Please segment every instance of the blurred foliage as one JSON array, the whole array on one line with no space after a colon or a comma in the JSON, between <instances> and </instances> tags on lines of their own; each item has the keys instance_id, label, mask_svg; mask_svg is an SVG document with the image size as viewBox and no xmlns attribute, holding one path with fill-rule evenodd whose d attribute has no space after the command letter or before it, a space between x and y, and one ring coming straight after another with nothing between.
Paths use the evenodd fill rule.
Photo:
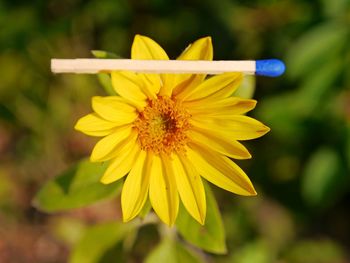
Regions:
<instances>
[{"instance_id":1,"label":"blurred foliage","mask_svg":"<svg viewBox=\"0 0 350 263\"><path fill-rule=\"evenodd\" d=\"M207 212L206 220L204 226L202 226L195 221L186 211L183 206L179 209L179 213L178 218L176 222L176 226L178 231L187 241L196 246L206 251L218 254L225 254L227 251L225 241L225 233L221 217L220 212L216 203L215 198L209 186L206 184L206 190Z\"/></svg>"},{"instance_id":2,"label":"blurred foliage","mask_svg":"<svg viewBox=\"0 0 350 263\"><path fill-rule=\"evenodd\" d=\"M5 0L0 2L0 231L0 262L85 262L88 255L91 262L160 262L165 258L174 262L292 262L325 262L340 263L349 261L350 241L350 212L348 208L350 197L350 40L350 0L281 1L267 0L217 0L143 0L137 1L115 0L54 0L42 1ZM96 57L122 56L129 57L130 45L136 32L147 35L157 40L173 58L189 43L202 36L212 35L215 59L254 59L274 57L285 59L287 66L286 75L278 79L248 78L236 95L247 97L254 96L259 102L252 114L272 128L271 132L260 140L246 143L253 156L252 160L239 162L255 184L260 195L253 198L241 197L213 189L221 212L228 254L218 255L194 248L184 239L197 238L177 235L177 229L159 229L152 215L128 224L121 223L118 195L119 185L110 185L95 196L89 187L96 184L103 167L80 163L78 168L66 169L88 155L95 140L73 131L74 124L79 117L89 112L91 96L111 93L108 75L93 76L68 74L52 75L49 65L51 58L92 57L91 50ZM36 200L36 205L47 211L63 211L54 215L48 215L33 208L31 201L37 191L45 184ZM81 204L63 200L80 195L86 198ZM79 207L92 201L100 201L94 205L74 210L68 208ZM221 223L216 223L218 230L214 234L222 241ZM47 197L45 191L57 193L55 198ZM198 239L192 243L207 241ZM182 232L179 222L178 232Z\"/></svg>"},{"instance_id":3,"label":"blurred foliage","mask_svg":"<svg viewBox=\"0 0 350 263\"><path fill-rule=\"evenodd\" d=\"M75 263L85 262L89 263L93 263L100 262L102 257L107 253L105 252L117 246L115 245L122 241L127 233L132 230L132 225L128 223L127 227L120 222L114 222L112 223L106 223L93 226L86 230L84 234L79 241L77 245L72 252L70 258L70 262ZM120 251L116 250L114 256L113 262L121 262L126 261L119 256L121 255Z\"/></svg>"},{"instance_id":4,"label":"blurred foliage","mask_svg":"<svg viewBox=\"0 0 350 263\"><path fill-rule=\"evenodd\" d=\"M56 212L70 209L83 207L94 203L103 199L111 198L119 195L121 191L122 182L117 182L107 185L100 184L100 178L101 176L107 168L107 163L92 163L88 160L83 160L63 174L54 178L54 179L48 182L42 187L33 200L33 205L42 211L49 212Z\"/></svg>"},{"instance_id":5,"label":"blurred foliage","mask_svg":"<svg viewBox=\"0 0 350 263\"><path fill-rule=\"evenodd\" d=\"M192 252L186 248L180 243L170 239L165 239L149 254L145 261L147 263L167 262L172 263L182 262L193 263L198 263L202 262L198 255L196 255Z\"/></svg>"}]
</instances>

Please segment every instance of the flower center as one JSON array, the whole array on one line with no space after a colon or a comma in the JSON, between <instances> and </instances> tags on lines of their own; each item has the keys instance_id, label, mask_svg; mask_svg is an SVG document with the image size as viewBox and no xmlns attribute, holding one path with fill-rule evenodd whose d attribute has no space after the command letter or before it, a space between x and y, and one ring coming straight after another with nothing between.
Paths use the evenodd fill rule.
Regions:
<instances>
[{"instance_id":1,"label":"flower center","mask_svg":"<svg viewBox=\"0 0 350 263\"><path fill-rule=\"evenodd\" d=\"M137 130L139 134L139 141L143 150L147 151L151 151L156 154L160 154L162 153L169 154L172 152L184 152L186 143L189 141L186 132L190 126L188 119L189 119L190 115L179 103L166 96L158 96L157 100L150 100L148 104L140 114L134 124L134 126Z\"/></svg>"}]
</instances>

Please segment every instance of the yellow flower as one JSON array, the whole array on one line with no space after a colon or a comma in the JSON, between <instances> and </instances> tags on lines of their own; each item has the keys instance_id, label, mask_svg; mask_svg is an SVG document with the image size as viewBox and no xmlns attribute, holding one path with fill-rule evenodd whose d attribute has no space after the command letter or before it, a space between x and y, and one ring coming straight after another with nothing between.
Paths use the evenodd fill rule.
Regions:
<instances>
[{"instance_id":1,"label":"yellow flower","mask_svg":"<svg viewBox=\"0 0 350 263\"><path fill-rule=\"evenodd\" d=\"M96 162L111 161L101 180L105 185L126 176L122 191L121 202L124 221L129 221L139 214L148 197L153 208L163 222L171 226L176 220L180 199L190 215L204 225L206 213L206 201L202 178L228 191L241 195L249 196L256 195L253 185L245 173L231 159L247 159L251 157L247 149L238 141L257 138L268 132L269 128L253 118L242 115L255 108L256 100L243 99L231 96L240 84L244 75L240 73L230 73L219 75L207 79L205 74L138 74L130 72L111 72L112 85L119 96L99 97L92 97L92 106L94 113L86 115L77 122L75 129L92 136L104 137L95 146L91 155L91 161ZM168 56L158 44L148 37L136 35L131 50L131 59L148 59L169 60ZM177 59L184 60L213 60L211 37L206 37L198 40L189 46Z\"/></svg>"}]
</instances>

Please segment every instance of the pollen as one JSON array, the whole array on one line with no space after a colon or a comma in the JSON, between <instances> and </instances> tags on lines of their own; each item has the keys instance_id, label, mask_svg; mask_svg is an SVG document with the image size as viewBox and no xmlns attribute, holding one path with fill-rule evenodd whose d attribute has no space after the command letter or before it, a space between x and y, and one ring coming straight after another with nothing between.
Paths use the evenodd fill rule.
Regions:
<instances>
[{"instance_id":1,"label":"pollen","mask_svg":"<svg viewBox=\"0 0 350 263\"><path fill-rule=\"evenodd\" d=\"M167 154L169 155L173 152L184 152L188 139L186 132L190 127L189 121L190 115L182 106L180 103L166 96L158 96L157 99L149 100L148 104L140 114L134 123L134 127L139 133L138 139L142 150L153 152L155 154Z\"/></svg>"}]
</instances>

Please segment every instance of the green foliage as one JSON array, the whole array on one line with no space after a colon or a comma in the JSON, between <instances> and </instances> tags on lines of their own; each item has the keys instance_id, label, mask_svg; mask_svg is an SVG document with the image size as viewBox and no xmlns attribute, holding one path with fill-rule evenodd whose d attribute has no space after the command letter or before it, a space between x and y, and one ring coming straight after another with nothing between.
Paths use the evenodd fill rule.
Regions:
<instances>
[{"instance_id":1,"label":"green foliage","mask_svg":"<svg viewBox=\"0 0 350 263\"><path fill-rule=\"evenodd\" d=\"M113 87L111 83L110 75L106 73L99 73L101 74L97 74L99 82L105 90L107 94L112 96L117 94ZM111 52L104 51L100 50L92 50L92 54L97 58L102 59L106 58L107 59L116 59L121 57Z\"/></svg>"},{"instance_id":2,"label":"green foliage","mask_svg":"<svg viewBox=\"0 0 350 263\"><path fill-rule=\"evenodd\" d=\"M146 217L151 210L152 208L151 204L149 200L147 200L142 209L140 212L139 217L144 218Z\"/></svg>"},{"instance_id":3,"label":"green foliage","mask_svg":"<svg viewBox=\"0 0 350 263\"><path fill-rule=\"evenodd\" d=\"M344 262L344 254L341 247L333 242L328 240L320 240L316 241L310 240L304 240L291 247L287 252L285 257L287 262L294 263L302 263L306 262L311 263L327 263L331 262L338 263Z\"/></svg>"},{"instance_id":4,"label":"green foliage","mask_svg":"<svg viewBox=\"0 0 350 263\"><path fill-rule=\"evenodd\" d=\"M302 183L302 192L306 203L318 207L323 207L328 205L332 200L342 193L342 186L346 181L346 176L341 166L341 161L339 156L333 149L325 148L321 148L312 155L305 168Z\"/></svg>"},{"instance_id":5,"label":"green foliage","mask_svg":"<svg viewBox=\"0 0 350 263\"><path fill-rule=\"evenodd\" d=\"M292 77L300 77L305 76L320 66L326 65L340 54L345 46L349 34L348 27L340 23L330 21L313 28L302 36L290 49L287 58L287 64L288 68L287 73Z\"/></svg>"},{"instance_id":6,"label":"green foliage","mask_svg":"<svg viewBox=\"0 0 350 263\"><path fill-rule=\"evenodd\" d=\"M97 76L100 83L105 90L108 95L113 96L117 95L117 94L114 89L112 85L111 86L111 82L109 74L105 73L99 73Z\"/></svg>"},{"instance_id":7,"label":"green foliage","mask_svg":"<svg viewBox=\"0 0 350 263\"><path fill-rule=\"evenodd\" d=\"M324 66L314 69L304 80L299 89L277 96L267 99L261 103L259 110L261 114L272 127L274 127L276 133L280 136L292 138L294 139L298 134L302 135L304 131L303 129L302 122L307 118L315 118L320 111L325 106L324 101L335 91L332 91L332 86L338 78L341 65L339 61L335 60Z\"/></svg>"},{"instance_id":8,"label":"green foliage","mask_svg":"<svg viewBox=\"0 0 350 263\"><path fill-rule=\"evenodd\" d=\"M75 245L81 238L85 232L85 231L87 227L82 221L76 218L69 217L67 216L68 217L63 217L53 220L52 225L53 232L56 238L62 241L71 246Z\"/></svg>"},{"instance_id":9,"label":"green foliage","mask_svg":"<svg viewBox=\"0 0 350 263\"><path fill-rule=\"evenodd\" d=\"M96 58L105 59L103 58L110 59L115 59L122 58L116 54L115 53L101 50L92 50L91 52Z\"/></svg>"},{"instance_id":10,"label":"green foliage","mask_svg":"<svg viewBox=\"0 0 350 263\"><path fill-rule=\"evenodd\" d=\"M120 192L121 186L121 182L117 182L108 185L104 185L98 181L107 167L107 164L93 163L85 159L61 175L54 178L47 182L37 194L33 201L34 206L39 209L46 212L54 212L66 210L85 206L101 200L117 196Z\"/></svg>"},{"instance_id":11,"label":"green foliage","mask_svg":"<svg viewBox=\"0 0 350 263\"><path fill-rule=\"evenodd\" d=\"M0 223L4 230L0 239L0 262L67 262L67 254L61 251L73 251L71 257L80 257L80 262L133 262L174 260L182 262L199 262L193 251L183 244L188 242L209 262L292 262L348 262L350 257L348 246L350 241L348 200L350 191L350 113L349 109L350 93L350 31L349 24L350 4L349 0L281 1L262 0L242 1L235 0L171 1L154 0L148 1L104 0L76 1L33 1L16 0L0 2L0 39ZM225 236L217 206L208 204L207 224L202 227L187 215L185 209L181 208L176 232L181 234L181 240L161 236L159 245L156 229L159 223L154 221L153 231L128 230L129 224L101 223L121 212L117 199L112 207L90 206L87 213L61 213L50 215L35 212L29 201L37 190L41 189L33 201L38 209L47 212L63 211L89 205L100 200L118 197L121 183L103 185L98 182L106 165L83 162L44 184L45 179L74 161L90 154L94 140L72 130L78 118L91 111L91 95L115 95L108 73L98 74L99 86L94 75L55 74L50 73L49 58L91 57L90 49L96 58L117 58L116 54L100 50L108 50L129 58L132 39L136 32L156 39L174 59L190 41L206 35L212 36L214 48L214 59L260 59L274 57L284 59L287 66L286 75L275 79L247 76L235 95L259 100L256 109L248 114L254 115L271 128L271 132L260 140L244 143L253 155L253 159L240 162L260 194L255 198L238 197L218 192L216 196L225 219ZM142 213L142 224L147 224L150 207L148 202ZM225 252L225 237L227 245L227 255L210 255ZM145 241L137 246L134 239L140 240L142 235ZM282 217L278 211L285 211Z\"/></svg>"},{"instance_id":12,"label":"green foliage","mask_svg":"<svg viewBox=\"0 0 350 263\"><path fill-rule=\"evenodd\" d=\"M342 66L339 60L335 59L327 64L316 68L305 78L299 89L295 94L295 101L293 105L295 110L297 110L296 114L300 114L300 117L312 117L312 114L315 114L319 109L323 107L323 103L329 98L332 93L332 89L336 81Z\"/></svg>"},{"instance_id":13,"label":"green foliage","mask_svg":"<svg viewBox=\"0 0 350 263\"><path fill-rule=\"evenodd\" d=\"M274 257L272 249L268 246L266 242L262 241L255 241L251 242L234 252L232 259L232 262L239 263L248 263L252 262L257 263L267 263L274 262Z\"/></svg>"},{"instance_id":14,"label":"green foliage","mask_svg":"<svg viewBox=\"0 0 350 263\"><path fill-rule=\"evenodd\" d=\"M95 263L104 262L103 260L104 256L108 251L110 249L117 246L117 244L123 240L126 236L135 226L135 224L126 224L118 222L113 222L109 223L105 223L94 226L87 229L78 243L75 247L71 254L69 262L72 263L79 263L83 262L90 263ZM114 258L113 262L123 262L121 254Z\"/></svg>"},{"instance_id":15,"label":"green foliage","mask_svg":"<svg viewBox=\"0 0 350 263\"><path fill-rule=\"evenodd\" d=\"M226 253L225 232L221 216L214 196L212 191L208 185L206 185L207 213L207 214L204 226L201 225L196 221L188 214L183 206L180 206L179 214L176 223L177 228L179 232L184 238L184 239L192 244L201 248L209 252L218 254L222 254Z\"/></svg>"},{"instance_id":16,"label":"green foliage","mask_svg":"<svg viewBox=\"0 0 350 263\"><path fill-rule=\"evenodd\" d=\"M249 99L253 98L255 90L256 84L256 77L253 75L245 75L241 84L238 88L233 94L233 96Z\"/></svg>"},{"instance_id":17,"label":"green foliage","mask_svg":"<svg viewBox=\"0 0 350 263\"><path fill-rule=\"evenodd\" d=\"M178 242L174 240L166 238L146 257L145 263L156 263L161 262L176 263L180 262L185 263L198 263L202 262L198 256Z\"/></svg>"}]
</instances>

